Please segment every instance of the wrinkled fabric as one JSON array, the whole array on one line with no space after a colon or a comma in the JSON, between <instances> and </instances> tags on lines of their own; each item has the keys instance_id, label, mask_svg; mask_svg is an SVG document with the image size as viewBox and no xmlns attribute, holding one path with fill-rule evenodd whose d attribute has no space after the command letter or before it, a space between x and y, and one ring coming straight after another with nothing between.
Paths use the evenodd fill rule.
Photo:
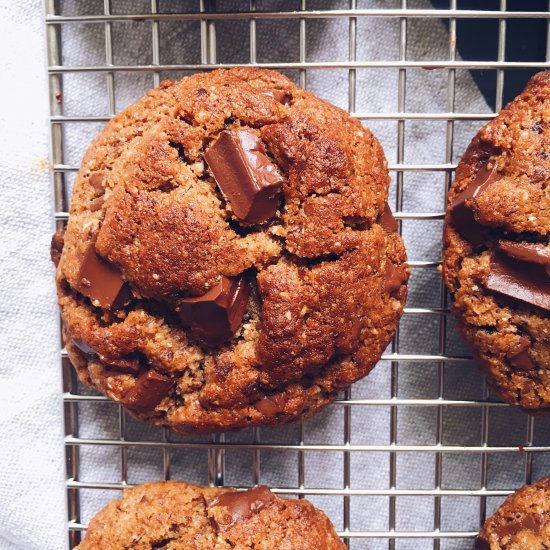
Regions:
<instances>
[{"instance_id":1,"label":"wrinkled fabric","mask_svg":"<svg viewBox=\"0 0 550 550\"><path fill-rule=\"evenodd\" d=\"M48 151L47 99L42 4L37 0L23 0L0 6L2 96L0 150L4 219L0 248L1 281L1 389L0 548L57 550L67 543L58 323L53 276L47 250L53 226L53 184L45 168ZM483 122L458 120L454 125L452 159L446 156L447 121L406 120L402 125L404 149L398 156L398 122L374 119L365 121L382 143L390 164L455 164ZM399 69L364 68L355 70L356 86L350 90L348 69L308 69L305 73L306 86L320 97L361 114L398 112ZM479 445L482 440L482 415L480 407L455 407L442 410L442 432L438 440L436 406L398 407L395 439L398 445ZM151 72L121 72L114 75L114 104L110 105L107 74L87 72L63 75L63 114L107 116L124 108L155 84ZM472 362L400 362L395 390L399 399L436 399L439 395L439 373L443 373L443 394L446 399L482 400L482 378ZM345 481L343 452L305 452L305 488L311 490L310 501L325 510L339 531L344 528L343 497L314 495L316 489L343 489ZM440 341L440 316L407 313L400 324L399 353L469 355L449 318L446 337ZM405 109L410 113L448 112L448 70L407 69ZM300 61L299 20L260 20L256 23L258 63L296 62ZM361 61L399 60L399 18L358 18L356 60ZM445 171L403 171L402 211L412 213L442 214L445 203ZM306 61L347 61L349 21L345 18L306 20ZM105 24L72 24L62 26L63 64L71 66L105 64ZM201 62L199 21L164 21L159 24L160 64L193 64ZM117 22L112 24L113 64L125 65L153 63L151 22ZM449 35L437 19L408 19L406 60L449 60ZM387 405L356 405L351 408L351 445L390 445L391 410ZM349 484L352 490L387 490L392 483L388 451L351 451ZM436 453L419 450L397 455L394 485L401 490L430 490L436 482ZM81 446L80 481L95 483L119 483L123 478L120 449L112 446ZM410 260L436 262L440 259L442 219L404 220L402 228ZM440 465L440 485L445 489L481 489L482 453L443 453ZM120 438L118 406L104 401L78 404L80 438ZM298 452L272 449L259 452L260 482L277 487L299 487ZM389 524L390 499L385 495L350 496L350 530L387 531ZM489 445L526 445L527 416L507 406L489 408ZM398 496L395 500L395 528L402 532L434 529L434 498L430 496ZM250 61L249 22L217 21L217 62L246 63ZM444 496L441 500L441 529L447 531L478 531L480 499L474 496ZM524 483L525 455L515 452L489 455L486 488L509 492ZM305 423L305 444L334 445L344 444L344 406L335 404ZM163 478L168 457L161 448L127 448L127 482L136 483ZM210 482L207 449L174 448L170 452L170 478L201 483ZM441 308L441 282L435 267L413 268L407 308ZM392 363L382 360L369 376L352 387L351 399L390 399ZM65 123L65 163L76 166L103 122ZM224 484L248 486L254 484L252 450L226 449ZM461 113L490 113L467 70L457 70L454 108ZM82 489L80 519L84 524L109 500L117 496L117 491ZM300 444L299 425L257 431L261 441L275 445ZM163 432L126 418L125 438L162 442ZM62 14L102 13L103 1L63 0ZM112 0L112 13L148 13L150 1ZM532 458L533 479L548 474L550 458L539 452ZM260 10L299 9L299 2L269 0L257 2ZM385 539L359 539L351 541L351 548L387 549ZM397 549L424 549L433 544L425 539L397 539ZM160 2L160 9L198 11L198 2ZM544 418L536 419L535 444L547 444L549 432ZM401 1L364 0L358 8L400 8ZM347 1L309 1L308 9L348 8ZM442 540L442 549L470 549L471 538ZM253 430L225 435L226 442L253 443ZM218 0L219 11L244 10L243 2ZM392 170L391 205L396 206L397 173ZM500 496L488 498L487 513L492 512L504 499ZM410 8L432 8L427 0L409 1ZM300 84L298 70L285 70L285 74ZM180 77L183 73L162 72L159 79ZM66 176L70 188L74 175Z\"/></svg>"}]
</instances>

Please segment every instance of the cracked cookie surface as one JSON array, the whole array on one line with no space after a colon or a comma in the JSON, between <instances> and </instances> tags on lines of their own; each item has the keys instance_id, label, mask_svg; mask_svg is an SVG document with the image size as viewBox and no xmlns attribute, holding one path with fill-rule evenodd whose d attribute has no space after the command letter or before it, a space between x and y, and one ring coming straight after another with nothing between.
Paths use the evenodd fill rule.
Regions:
<instances>
[{"instance_id":1,"label":"cracked cookie surface","mask_svg":"<svg viewBox=\"0 0 550 550\"><path fill-rule=\"evenodd\" d=\"M112 501L91 520L85 537L77 548L81 550L129 549L140 550L150 550L161 548L168 550L201 549L221 550L230 548L234 549L339 550L345 549L326 515L306 500L284 499L278 498L265 487L239 492L224 488L203 487L175 481L145 483L125 490L121 499Z\"/></svg>"},{"instance_id":2,"label":"cracked cookie surface","mask_svg":"<svg viewBox=\"0 0 550 550\"><path fill-rule=\"evenodd\" d=\"M506 500L496 513L485 522L475 543L475 550L542 550L550 546L550 478L544 478L533 484L525 486L509 497Z\"/></svg>"},{"instance_id":3,"label":"cracked cookie surface","mask_svg":"<svg viewBox=\"0 0 550 550\"><path fill-rule=\"evenodd\" d=\"M505 401L531 411L540 411L550 408L550 191L548 185L550 178L550 71L534 75L523 92L477 134L459 164L449 197L444 236L443 275L446 284L453 297L453 311L458 318L461 331L471 346L495 393Z\"/></svg>"},{"instance_id":4,"label":"cracked cookie surface","mask_svg":"<svg viewBox=\"0 0 550 550\"><path fill-rule=\"evenodd\" d=\"M66 347L82 381L125 405L137 418L187 434L205 433L255 425L280 423L307 417L334 399L338 391L369 373L390 341L405 305L409 272L404 247L387 204L389 178L386 159L376 138L348 114L301 89L279 73L264 70L240 68L193 75L178 82L166 82L115 117L89 147L78 174L56 279ZM252 141L258 166L271 174L275 188L280 183L275 214L261 223L250 224L236 216L230 195L224 195L204 157L222 135L236 137L241 131ZM235 280L247 288L236 307L245 310L231 325L230 336L212 345L193 324L195 308L229 307ZM54 259L59 259L61 236L54 241ZM195 304L214 294L218 296L205 306ZM108 270L110 285L103 284Z\"/></svg>"}]
</instances>

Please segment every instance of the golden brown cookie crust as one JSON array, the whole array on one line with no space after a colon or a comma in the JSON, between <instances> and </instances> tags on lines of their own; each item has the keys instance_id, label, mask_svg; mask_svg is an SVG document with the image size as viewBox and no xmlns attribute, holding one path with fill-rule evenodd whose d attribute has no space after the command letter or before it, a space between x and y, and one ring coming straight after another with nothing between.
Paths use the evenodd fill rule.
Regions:
<instances>
[{"instance_id":1,"label":"golden brown cookie crust","mask_svg":"<svg viewBox=\"0 0 550 550\"><path fill-rule=\"evenodd\" d=\"M175 381L168 393L153 409L130 412L152 424L168 426L183 434L204 433L248 426L279 423L307 417L334 399L336 392L369 373L390 341L405 305L408 270L403 242L396 231L379 224L386 203L389 181L387 162L378 141L350 115L301 89L277 72L239 68L194 75L177 82L165 82L114 118L89 147L77 177L63 252L57 273L58 293L64 323L66 349L82 380L118 402L135 387L137 374L112 367L103 358L140 357L142 370L151 369ZM247 128L259 136L284 179L280 208L273 220L255 227L239 223L216 185L202 155L221 131ZM219 347L204 346L175 314L178 299L205 294L222 276L233 277L244 272L252 291L244 319L234 337ZM97 306L76 290L83 256L94 238L96 251L120 271L132 290L132 302L115 312ZM388 273L398 273L397 284L387 285ZM277 406L256 406L269 397ZM94 351L85 354L75 341ZM286 99L278 102L282 90Z\"/></svg>"},{"instance_id":2,"label":"golden brown cookie crust","mask_svg":"<svg viewBox=\"0 0 550 550\"><path fill-rule=\"evenodd\" d=\"M534 412L550 408L550 316L547 310L488 289L492 258L499 257L499 243L503 240L528 244L537 243L540 249L550 253L548 242L550 227L550 191L548 185L550 177L550 71L535 74L523 92L479 132L470 145L458 166L449 197L451 205L463 191L473 184L486 167L495 167L494 179L487 188L470 202L470 208L479 226L480 243L476 243L464 237L454 220L450 207L447 211L444 235L443 278L453 297L453 312L458 317L460 330L471 346L493 389L505 401ZM525 264L528 272L540 269L533 264ZM517 357L518 350L522 351L521 362Z\"/></svg>"},{"instance_id":3,"label":"golden brown cookie crust","mask_svg":"<svg viewBox=\"0 0 550 550\"><path fill-rule=\"evenodd\" d=\"M131 548L135 550L150 550L161 548L168 550L244 549L317 550L342 550L346 547L340 540L326 515L306 500L284 499L275 497L260 510L222 531L215 528L214 518L224 514L224 510L212 508L216 498L233 489L205 487L174 481L145 483L125 490L121 499L112 501L90 521L85 537L77 548L81 550L98 550Z\"/></svg>"},{"instance_id":4,"label":"golden brown cookie crust","mask_svg":"<svg viewBox=\"0 0 550 550\"><path fill-rule=\"evenodd\" d=\"M550 547L550 478L545 478L531 485L525 486L509 497L493 516L485 522L475 543L475 550L537 550Z\"/></svg>"}]
</instances>

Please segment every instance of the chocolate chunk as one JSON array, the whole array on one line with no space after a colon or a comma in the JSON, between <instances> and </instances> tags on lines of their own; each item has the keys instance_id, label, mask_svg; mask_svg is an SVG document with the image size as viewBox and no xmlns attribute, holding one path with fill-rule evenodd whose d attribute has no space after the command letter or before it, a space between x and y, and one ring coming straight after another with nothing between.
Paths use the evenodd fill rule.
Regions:
<instances>
[{"instance_id":1,"label":"chocolate chunk","mask_svg":"<svg viewBox=\"0 0 550 550\"><path fill-rule=\"evenodd\" d=\"M231 337L239 327L247 307L250 291L248 283L244 277L230 278L222 276L220 282L202 296L183 299L179 305L179 313L181 318L201 340L210 345L217 345Z\"/></svg>"},{"instance_id":2,"label":"chocolate chunk","mask_svg":"<svg viewBox=\"0 0 550 550\"><path fill-rule=\"evenodd\" d=\"M474 549L475 550L490 550L490 545L486 538L479 536L475 538Z\"/></svg>"},{"instance_id":3,"label":"chocolate chunk","mask_svg":"<svg viewBox=\"0 0 550 550\"><path fill-rule=\"evenodd\" d=\"M216 142L208 149L204 156L220 189L229 202L233 211L238 219L249 224L263 223L272 217L276 212L279 202L278 196L283 184L283 179L276 166L266 154L264 146L260 139L252 132L247 130L223 131Z\"/></svg>"},{"instance_id":4,"label":"chocolate chunk","mask_svg":"<svg viewBox=\"0 0 550 550\"><path fill-rule=\"evenodd\" d=\"M130 292L118 270L98 255L95 249L95 242L90 242L86 251L79 270L75 289L89 298L93 303L98 302L99 306L108 309L116 309L123 306L131 297Z\"/></svg>"},{"instance_id":5,"label":"chocolate chunk","mask_svg":"<svg viewBox=\"0 0 550 550\"><path fill-rule=\"evenodd\" d=\"M362 324L362 319L358 318L354 318L352 322L351 333L351 340L354 342L360 337L363 323Z\"/></svg>"},{"instance_id":6,"label":"chocolate chunk","mask_svg":"<svg viewBox=\"0 0 550 550\"><path fill-rule=\"evenodd\" d=\"M97 197L91 202L90 207L90 212L94 212L98 210L103 206L104 202L104 196L99 196L101 197Z\"/></svg>"},{"instance_id":7,"label":"chocolate chunk","mask_svg":"<svg viewBox=\"0 0 550 550\"><path fill-rule=\"evenodd\" d=\"M460 234L474 246L481 244L482 240L481 235L482 227L477 221L471 208L473 200L482 194L491 184L500 179L500 176L497 170L497 163L493 161L483 165L478 171L472 183L463 191L456 196L450 205L451 218L456 229Z\"/></svg>"},{"instance_id":8,"label":"chocolate chunk","mask_svg":"<svg viewBox=\"0 0 550 550\"><path fill-rule=\"evenodd\" d=\"M97 352L91 347L87 344L81 340L77 339L71 339L72 343L85 354L88 355L97 355Z\"/></svg>"},{"instance_id":9,"label":"chocolate chunk","mask_svg":"<svg viewBox=\"0 0 550 550\"><path fill-rule=\"evenodd\" d=\"M531 345L529 338L523 337L520 342L511 348L506 355L510 362L513 366L522 370L530 370L536 367L530 356L528 350Z\"/></svg>"},{"instance_id":10,"label":"chocolate chunk","mask_svg":"<svg viewBox=\"0 0 550 550\"><path fill-rule=\"evenodd\" d=\"M531 266L521 262L510 261L505 255L500 254L492 256L490 266L490 272L485 285L487 289L504 295L510 298L524 302L541 308L550 311L550 280L543 269L538 266Z\"/></svg>"},{"instance_id":11,"label":"chocolate chunk","mask_svg":"<svg viewBox=\"0 0 550 550\"><path fill-rule=\"evenodd\" d=\"M386 264L386 268L384 286L385 291L391 294L400 289L400 288L408 279L408 275L407 271L400 266L396 266L388 260Z\"/></svg>"},{"instance_id":12,"label":"chocolate chunk","mask_svg":"<svg viewBox=\"0 0 550 550\"><path fill-rule=\"evenodd\" d=\"M60 260L64 245L65 226L54 233L51 240L50 255L52 261L57 268Z\"/></svg>"},{"instance_id":13,"label":"chocolate chunk","mask_svg":"<svg viewBox=\"0 0 550 550\"><path fill-rule=\"evenodd\" d=\"M522 531L530 531L536 533L541 531L544 526L544 520L538 515L532 514L528 514L518 521L514 521L510 523L506 523L495 527L494 532L501 538L516 534Z\"/></svg>"},{"instance_id":14,"label":"chocolate chunk","mask_svg":"<svg viewBox=\"0 0 550 550\"><path fill-rule=\"evenodd\" d=\"M121 357L115 358L111 358L107 356L99 354L99 360L107 366L126 373L133 373L137 374L140 369L140 362L138 354L129 354Z\"/></svg>"},{"instance_id":15,"label":"chocolate chunk","mask_svg":"<svg viewBox=\"0 0 550 550\"><path fill-rule=\"evenodd\" d=\"M258 411L266 416L273 416L284 411L284 408L287 401L287 397L284 393L280 393L275 395L266 397L255 403L254 406Z\"/></svg>"},{"instance_id":16,"label":"chocolate chunk","mask_svg":"<svg viewBox=\"0 0 550 550\"><path fill-rule=\"evenodd\" d=\"M105 190L103 186L104 176L103 172L95 172L90 175L89 179L89 183L94 189L96 196L103 195Z\"/></svg>"},{"instance_id":17,"label":"chocolate chunk","mask_svg":"<svg viewBox=\"0 0 550 550\"><path fill-rule=\"evenodd\" d=\"M143 412L153 409L157 406L168 393L176 381L160 374L153 370L149 370L138 377L135 384L126 394L121 401L126 406L136 411Z\"/></svg>"},{"instance_id":18,"label":"chocolate chunk","mask_svg":"<svg viewBox=\"0 0 550 550\"><path fill-rule=\"evenodd\" d=\"M502 240L498 244L499 249L511 258L521 261L527 262L543 266L550 277L550 252L540 244Z\"/></svg>"},{"instance_id":19,"label":"chocolate chunk","mask_svg":"<svg viewBox=\"0 0 550 550\"><path fill-rule=\"evenodd\" d=\"M259 94L272 97L278 102L286 106L290 105L291 97L290 93L283 90L275 89L267 91L261 92Z\"/></svg>"},{"instance_id":20,"label":"chocolate chunk","mask_svg":"<svg viewBox=\"0 0 550 550\"><path fill-rule=\"evenodd\" d=\"M140 369L140 360L138 354L136 353L127 354L120 357L110 357L99 353L86 343L78 339L73 339L72 342L77 347L84 353L89 356L97 357L97 359L107 366L114 368L123 372L134 373L138 373Z\"/></svg>"},{"instance_id":21,"label":"chocolate chunk","mask_svg":"<svg viewBox=\"0 0 550 550\"><path fill-rule=\"evenodd\" d=\"M398 222L394 217L390 207L388 203L386 203L383 211L379 218L379 222L383 229L388 233L393 233L398 231Z\"/></svg>"},{"instance_id":22,"label":"chocolate chunk","mask_svg":"<svg viewBox=\"0 0 550 550\"><path fill-rule=\"evenodd\" d=\"M216 517L211 518L214 529L218 532L222 532L226 531L238 523L242 522L263 509L276 500L276 496L265 486L261 486L245 491L235 491L223 493L207 505L210 510L217 507L222 507L227 510L227 514L215 514Z\"/></svg>"}]
</instances>

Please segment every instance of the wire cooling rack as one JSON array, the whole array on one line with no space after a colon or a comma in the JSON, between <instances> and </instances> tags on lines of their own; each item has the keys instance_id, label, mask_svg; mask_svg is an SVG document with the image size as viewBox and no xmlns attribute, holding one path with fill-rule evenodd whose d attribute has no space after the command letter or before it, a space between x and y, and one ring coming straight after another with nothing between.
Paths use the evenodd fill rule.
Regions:
<instances>
[{"instance_id":1,"label":"wire cooling rack","mask_svg":"<svg viewBox=\"0 0 550 550\"><path fill-rule=\"evenodd\" d=\"M141 428L116 405L86 390L78 382L63 350L68 513L68 535L71 548L77 545L93 511L84 508L98 493L105 502L126 486L146 480L139 465L152 464L158 478L186 479L216 485L248 486L267 481L278 494L305 496L329 512L337 529L350 548L469 548L480 524L517 486L548 473L549 434L542 422L491 399L467 353L448 346L452 320L448 315L448 296L439 281L435 299L416 298L413 286L402 324L418 317L430 327L433 342L428 350L408 332L399 331L378 366L366 380L355 385L316 419L275 430L257 429L205 438L183 439L164 431ZM225 65L249 63L281 70L303 87L308 87L310 74L326 71L343 71L348 85L347 109L376 132L376 123L392 123L396 157L390 160L393 206L400 224L415 223L416 231L433 233L433 239L439 242L444 201L460 153L455 144L456 127L465 121L471 125L471 137L495 112L465 112L457 107L457 75L470 70L494 73L496 112L502 107L506 72L511 69L540 69L549 66L550 41L545 61L509 61L506 57L506 30L512 20L540 19L549 24L548 13L509 11L506 0L500 0L498 11L457 10L457 0L450 0L448 9L415 9L415 0L370 1L351 0L342 8L342 4L301 0L269 3L284 7L282 11L266 11L262 0L238 3L237 11L224 10L224 0L183 2L160 0L124 3L126 11L113 1L74 3L79 9L66 9L67 2L45 0L51 111L51 156L57 225L66 223L70 189L79 162L66 158L72 129L89 128L90 138L121 106L116 93L119 79L138 74L147 78L145 87L156 86L162 79ZM496 58L488 61L462 61L457 53L457 22L471 19L491 19L498 25ZM357 75L360 70L391 71L396 75L397 101L390 111L368 112L357 108ZM357 23L371 18L389 18L398 26L397 55L389 59L363 60L358 50ZM418 112L407 109L406 92L411 73L433 68L447 89L446 111ZM448 56L443 59L411 59L408 54L409 26L434 19L443 20L448 31ZM444 162L416 164L404 155L407 129L418 123L443 125ZM342 21L344 31L340 39L348 43L348 59L336 61L311 57L308 52L308 27L326 19ZM68 80L89 74L103 82L105 109L101 112L71 113ZM259 52L269 50L257 28L265 21L281 21L281 33L291 33L297 49L295 62L263 61ZM433 212L407 211L407 175L419 174L438 179L441 209ZM101 57L88 65L75 64L66 57L67 37L91 26L102 27ZM162 51L160 36L167 29L192 25L197 35L195 61L177 64ZM128 25L140 25L151 39L138 64L127 64L116 50ZM240 26L250 43L247 59L220 59L220 41L228 25ZM414 278L437 280L438 259L409 255ZM94 471L100 462L86 462L94 449L114 468L111 477L98 479ZM104 419L109 437L98 437L89 426L91 417ZM382 393L374 395L368 390L371 377L388 381ZM369 439L365 420L376 422L384 437ZM412 379L425 381L430 391L411 391L407 383ZM470 379L479 392L462 392L461 379ZM247 479L234 473L234 463L250 472ZM323 428L324 421L336 425L339 436ZM377 508L377 515L360 513ZM373 464L371 471L357 464Z\"/></svg>"}]
</instances>

